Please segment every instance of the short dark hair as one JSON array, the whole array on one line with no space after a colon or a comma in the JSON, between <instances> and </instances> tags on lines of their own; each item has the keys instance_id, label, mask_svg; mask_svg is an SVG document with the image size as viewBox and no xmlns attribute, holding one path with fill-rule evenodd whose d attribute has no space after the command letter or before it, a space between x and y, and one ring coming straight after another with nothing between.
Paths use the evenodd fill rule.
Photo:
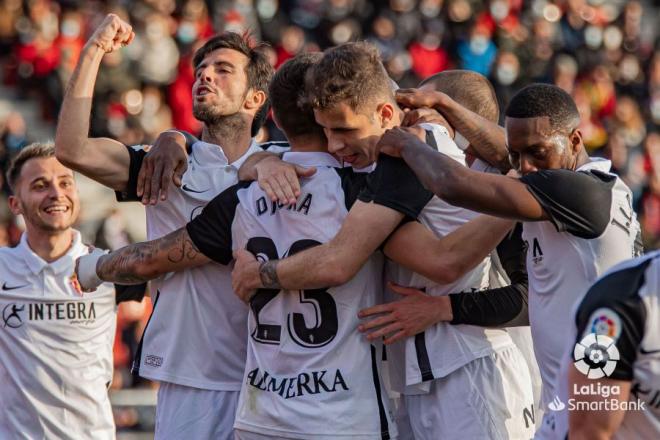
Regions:
<instances>
[{"instance_id":1,"label":"short dark hair","mask_svg":"<svg viewBox=\"0 0 660 440\"><path fill-rule=\"evenodd\" d=\"M17 155L12 160L6 173L7 182L12 192L15 192L15 186L21 174L22 169L27 161L37 158L44 158L55 157L55 148L53 142L49 142L45 143L33 143L21 149Z\"/></svg>"},{"instance_id":2,"label":"short dark hair","mask_svg":"<svg viewBox=\"0 0 660 440\"><path fill-rule=\"evenodd\" d=\"M323 136L323 130L315 121L313 109L306 97L305 90L305 79L309 69L322 59L322 53L305 53L297 56L287 61L275 72L269 87L269 91L273 112L280 126L287 136L314 135Z\"/></svg>"},{"instance_id":3,"label":"short dark hair","mask_svg":"<svg viewBox=\"0 0 660 440\"><path fill-rule=\"evenodd\" d=\"M525 118L548 117L550 121L550 125L553 132L562 131L570 131L576 128L579 124L580 118L575 102L568 93L555 85L535 83L527 86L520 90L514 95L506 109L505 116L515 118Z\"/></svg>"},{"instance_id":4,"label":"short dark hair","mask_svg":"<svg viewBox=\"0 0 660 440\"><path fill-rule=\"evenodd\" d=\"M489 80L484 76L476 72L467 70L445 70L429 77L423 80L419 85L422 86L431 83L434 89L444 93L463 106L475 113L487 119L492 122L497 123L499 119L499 107L496 95L493 87Z\"/></svg>"},{"instance_id":5,"label":"short dark hair","mask_svg":"<svg viewBox=\"0 0 660 440\"><path fill-rule=\"evenodd\" d=\"M231 49L243 54L249 59L245 69L248 87L268 94L268 86L273 74L273 69L264 51L266 44L261 42L254 44L249 33L240 34L227 31L210 38L206 43L195 52L192 62L195 70L208 54L219 49ZM259 130L265 121L270 107L268 99L255 115L252 125L251 132L253 137Z\"/></svg>"},{"instance_id":6,"label":"short dark hair","mask_svg":"<svg viewBox=\"0 0 660 440\"><path fill-rule=\"evenodd\" d=\"M359 109L362 104L373 101L375 97L382 97L393 101L393 92L390 79L383 65L378 51L374 45L366 42L350 42L326 50L321 60L311 68L307 80L308 97L313 107L324 109L332 106L340 102L346 101L353 110Z\"/></svg>"}]
</instances>

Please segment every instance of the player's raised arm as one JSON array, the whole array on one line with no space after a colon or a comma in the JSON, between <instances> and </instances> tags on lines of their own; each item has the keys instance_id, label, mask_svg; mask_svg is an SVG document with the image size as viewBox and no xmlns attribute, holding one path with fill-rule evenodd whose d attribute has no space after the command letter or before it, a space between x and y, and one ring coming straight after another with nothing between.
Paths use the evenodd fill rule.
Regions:
<instances>
[{"instance_id":1,"label":"player's raised arm","mask_svg":"<svg viewBox=\"0 0 660 440\"><path fill-rule=\"evenodd\" d=\"M129 153L121 143L109 138L89 138L89 122L95 83L101 61L105 54L118 50L131 42L134 36L131 26L114 14L109 14L85 45L66 91L58 122L55 143L57 159L65 165L99 182L116 190L124 190L128 181L129 173Z\"/></svg>"}]
</instances>

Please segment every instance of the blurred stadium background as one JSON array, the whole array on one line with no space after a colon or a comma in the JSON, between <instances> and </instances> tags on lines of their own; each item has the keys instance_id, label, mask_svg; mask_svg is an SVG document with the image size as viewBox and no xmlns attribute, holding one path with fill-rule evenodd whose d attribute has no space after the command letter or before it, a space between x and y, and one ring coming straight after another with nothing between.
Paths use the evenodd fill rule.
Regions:
<instances>
[{"instance_id":1,"label":"blurred stadium background","mask_svg":"<svg viewBox=\"0 0 660 440\"><path fill-rule=\"evenodd\" d=\"M572 93L582 116L582 131L590 154L608 157L633 192L636 211L640 214L646 249L660 248L660 36L660 8L657 1L591 0L325 0L177 0L99 1L0 0L0 167L4 173L11 157L29 142L52 139L63 92L87 37L109 11L129 20L137 34L135 42L121 52L105 56L96 87L91 127L92 136L110 136L128 144L151 143L160 131L174 126L195 133L200 126L193 117L190 91L193 80L191 54L207 36L221 30L251 31L255 37L270 43L269 56L275 67L301 51L314 51L356 39L369 39L379 48L390 75L403 87L415 86L419 80L443 69L460 68L475 70L491 78L502 108L519 88L531 82L551 82ZM154 429L155 385L130 376L129 365L151 308L148 298L141 302L121 305L115 348L115 377L112 394L120 438L139 438ZM139 204L117 205L111 192L80 177L83 212L78 227L89 242L112 250L145 237L143 210ZM0 176L0 246L16 245L21 229L20 219L11 217L5 199L9 190ZM283 138L271 120L259 134L261 140Z\"/></svg>"}]
</instances>

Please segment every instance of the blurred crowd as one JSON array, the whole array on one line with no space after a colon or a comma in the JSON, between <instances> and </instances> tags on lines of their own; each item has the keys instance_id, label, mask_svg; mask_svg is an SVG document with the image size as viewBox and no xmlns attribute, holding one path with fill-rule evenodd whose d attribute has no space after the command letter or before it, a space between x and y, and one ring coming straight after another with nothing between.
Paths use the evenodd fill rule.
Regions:
<instances>
[{"instance_id":1,"label":"blurred crowd","mask_svg":"<svg viewBox=\"0 0 660 440\"><path fill-rule=\"evenodd\" d=\"M582 115L582 131L589 154L607 157L635 194L633 204L640 215L647 249L660 247L660 40L657 29L660 18L658 2L613 0L247 0L220 1L186 0L92 1L0 0L0 69L3 86L14 90L19 99L37 101L41 120L55 122L67 82L86 39L108 12L114 12L134 25L136 41L122 51L105 56L97 82L91 124L92 136L110 136L128 144L151 143L161 131L173 126L196 133L200 126L192 116L191 86L194 79L190 56L206 37L223 30L248 31L270 44L269 56L275 67L302 51L313 51L356 39L366 39L378 46L391 77L403 87L415 86L419 80L444 69L459 68L475 70L491 78L502 109L517 90L530 82L553 82L572 94ZM149 306L124 312L118 335L116 360L120 377L114 386L130 386L134 384L126 372ZM4 171L11 156L32 140L27 121L9 105L0 104L0 168ZM130 241L114 212L98 227L96 238L100 241L108 229L117 241L105 245L116 248L124 240ZM0 245L13 245L21 231L3 205L0 211ZM258 136L263 140L282 138L270 120Z\"/></svg>"}]
</instances>

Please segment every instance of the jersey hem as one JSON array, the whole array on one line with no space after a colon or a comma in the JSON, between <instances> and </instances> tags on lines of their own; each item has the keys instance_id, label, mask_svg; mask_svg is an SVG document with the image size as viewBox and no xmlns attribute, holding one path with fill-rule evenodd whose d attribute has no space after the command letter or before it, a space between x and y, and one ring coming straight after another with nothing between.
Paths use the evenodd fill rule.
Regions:
<instances>
[{"instance_id":1,"label":"jersey hem","mask_svg":"<svg viewBox=\"0 0 660 440\"><path fill-rule=\"evenodd\" d=\"M201 389L203 390L224 391L240 391L241 387L242 381L238 382L209 382L193 380L174 375L164 374L158 374L145 372L141 369L138 373L140 377L151 380L170 383L178 385Z\"/></svg>"},{"instance_id":2,"label":"jersey hem","mask_svg":"<svg viewBox=\"0 0 660 440\"><path fill-rule=\"evenodd\" d=\"M478 359L498 353L516 345L512 341L504 344L489 348L472 356L453 363L449 367L441 368L434 368L429 371L423 371L418 374L413 375L410 379L412 381L406 380L405 388L410 387L446 377L469 363ZM433 378L429 380L423 380L423 377L430 373L432 374ZM401 394L417 394L417 393L404 390Z\"/></svg>"},{"instance_id":3,"label":"jersey hem","mask_svg":"<svg viewBox=\"0 0 660 440\"><path fill-rule=\"evenodd\" d=\"M241 422L237 420L234 424L234 429L250 432L263 435L271 435L294 439L302 439L313 438L317 440L330 440L338 438L349 438L359 440L382 440L387 433L367 434L354 433L348 434L340 434L335 432L331 433L320 433L294 432L278 430L258 425ZM394 440L398 439L398 432L393 434L390 432L387 438Z\"/></svg>"}]
</instances>

